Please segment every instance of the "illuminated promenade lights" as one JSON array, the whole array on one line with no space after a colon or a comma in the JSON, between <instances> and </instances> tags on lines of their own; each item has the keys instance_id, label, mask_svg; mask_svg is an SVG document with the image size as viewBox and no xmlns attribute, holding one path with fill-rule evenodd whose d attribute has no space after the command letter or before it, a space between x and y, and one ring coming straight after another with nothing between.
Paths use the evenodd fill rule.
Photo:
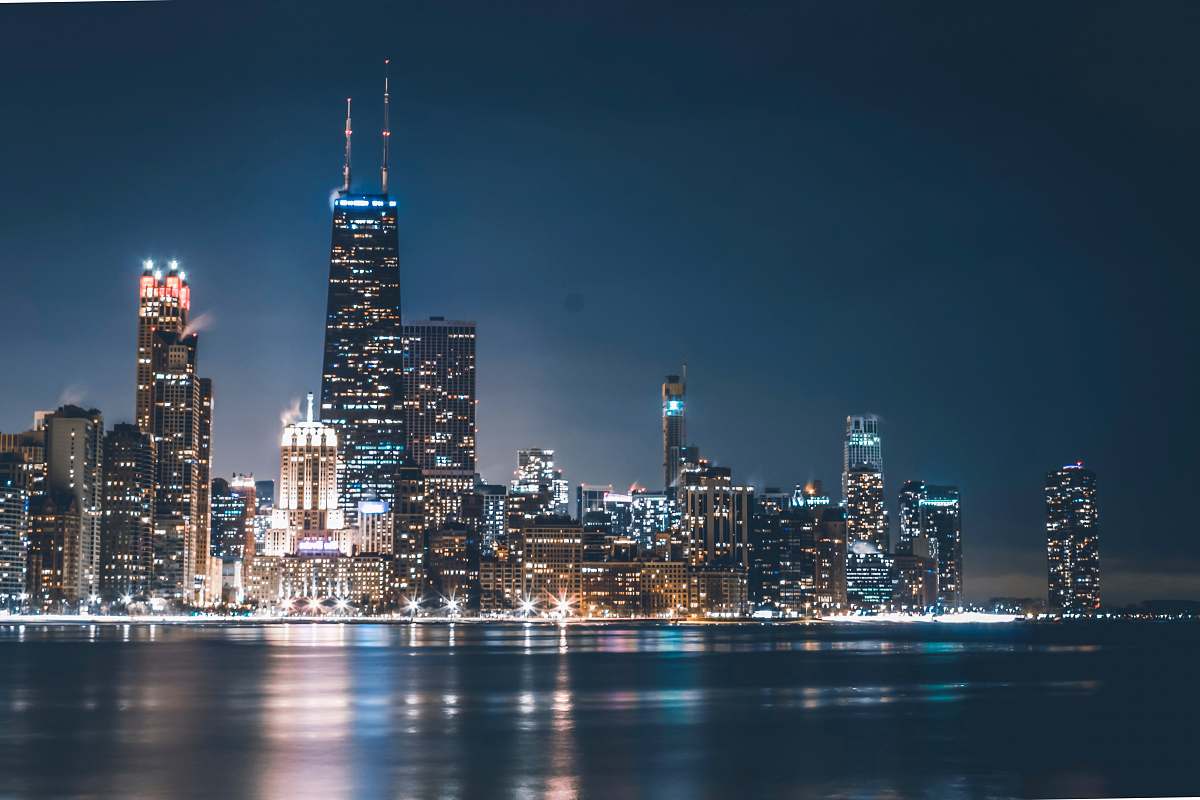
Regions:
<instances>
[{"instance_id":1,"label":"illuminated promenade lights","mask_svg":"<svg viewBox=\"0 0 1200 800\"><path fill-rule=\"evenodd\" d=\"M405 607L405 612L410 615L410 620L415 618L421 608L421 602L419 598L406 598Z\"/></svg>"},{"instance_id":2,"label":"illuminated promenade lights","mask_svg":"<svg viewBox=\"0 0 1200 800\"><path fill-rule=\"evenodd\" d=\"M523 617L527 619L532 614L536 611L537 605L534 599L526 597L526 598L521 599L519 609Z\"/></svg>"}]
</instances>

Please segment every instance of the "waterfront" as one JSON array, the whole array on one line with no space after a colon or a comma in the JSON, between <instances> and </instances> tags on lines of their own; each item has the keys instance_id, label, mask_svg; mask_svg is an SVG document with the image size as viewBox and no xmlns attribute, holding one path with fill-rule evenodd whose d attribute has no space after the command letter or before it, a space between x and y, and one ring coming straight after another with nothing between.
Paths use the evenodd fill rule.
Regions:
<instances>
[{"instance_id":1,"label":"waterfront","mask_svg":"<svg viewBox=\"0 0 1200 800\"><path fill-rule=\"evenodd\" d=\"M482 797L1075 796L1195 795L1200 787L1193 768L1197 698L1192 676L1200 649L1200 627L1193 624L940 625L936 624L724 625L406 625L281 623L257 625L2 624L0 632L0 796L167 797Z\"/></svg>"}]
</instances>

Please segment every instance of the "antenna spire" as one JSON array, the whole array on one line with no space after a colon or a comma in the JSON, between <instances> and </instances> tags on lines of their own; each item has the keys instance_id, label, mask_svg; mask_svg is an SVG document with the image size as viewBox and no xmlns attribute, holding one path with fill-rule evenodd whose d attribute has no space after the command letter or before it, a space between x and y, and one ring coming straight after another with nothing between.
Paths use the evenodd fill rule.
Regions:
<instances>
[{"instance_id":1,"label":"antenna spire","mask_svg":"<svg viewBox=\"0 0 1200 800\"><path fill-rule=\"evenodd\" d=\"M382 152L381 181L383 194L388 195L389 149L390 132L389 113L390 100L389 89L389 73L390 57L385 62L385 80L383 113Z\"/></svg>"},{"instance_id":2,"label":"antenna spire","mask_svg":"<svg viewBox=\"0 0 1200 800\"><path fill-rule=\"evenodd\" d=\"M347 98L346 103L345 138L345 151L343 173L343 182L342 193L348 193L350 189L351 175L351 98Z\"/></svg>"},{"instance_id":3,"label":"antenna spire","mask_svg":"<svg viewBox=\"0 0 1200 800\"><path fill-rule=\"evenodd\" d=\"M311 391L307 393L307 422L311 423L313 422L314 404L314 397Z\"/></svg>"}]
</instances>

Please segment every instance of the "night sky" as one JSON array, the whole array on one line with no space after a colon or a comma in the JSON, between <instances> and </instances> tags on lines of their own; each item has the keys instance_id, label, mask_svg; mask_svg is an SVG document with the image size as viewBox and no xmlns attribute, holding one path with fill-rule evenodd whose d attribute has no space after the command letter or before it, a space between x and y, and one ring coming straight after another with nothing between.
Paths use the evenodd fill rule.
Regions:
<instances>
[{"instance_id":1,"label":"night sky","mask_svg":"<svg viewBox=\"0 0 1200 800\"><path fill-rule=\"evenodd\" d=\"M479 472L491 482L508 480L518 446L554 447L570 482L661 484L660 380L688 362L691 439L706 456L760 487L819 479L838 490L844 415L871 411L882 416L888 506L909 477L960 485L966 597L1045 594L1043 481L1047 469L1081 458L1099 474L1105 602L1200 597L1196 515L1197 225L1195 189L1200 182L1200 6L1186 3L830 3L761 7L599 2L550 5L187 4L47 5L0 8L3 206L0 431L27 429L34 410L70 400L100 407L110 423L132 418L137 280L143 258L179 258L193 286L193 314L208 313L199 364L216 386L214 476L242 470L277 479L280 411L320 381L332 190L340 184L343 98L355 98L355 188L377 187L383 57L392 57L393 185L399 200L403 313L409 320L434 314L478 321Z\"/></svg>"}]
</instances>

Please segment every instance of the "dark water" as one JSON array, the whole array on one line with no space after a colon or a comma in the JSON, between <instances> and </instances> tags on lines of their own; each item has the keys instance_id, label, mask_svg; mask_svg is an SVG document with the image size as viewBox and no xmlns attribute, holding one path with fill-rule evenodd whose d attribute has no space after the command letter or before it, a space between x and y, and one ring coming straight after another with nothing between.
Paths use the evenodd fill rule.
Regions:
<instances>
[{"instance_id":1,"label":"dark water","mask_svg":"<svg viewBox=\"0 0 1200 800\"><path fill-rule=\"evenodd\" d=\"M1200 626L1178 624L1043 626L887 625L696 627L281 625L246 626L0 626L0 797L590 797L908 797L1192 795L1200 793L1197 672Z\"/></svg>"}]
</instances>

